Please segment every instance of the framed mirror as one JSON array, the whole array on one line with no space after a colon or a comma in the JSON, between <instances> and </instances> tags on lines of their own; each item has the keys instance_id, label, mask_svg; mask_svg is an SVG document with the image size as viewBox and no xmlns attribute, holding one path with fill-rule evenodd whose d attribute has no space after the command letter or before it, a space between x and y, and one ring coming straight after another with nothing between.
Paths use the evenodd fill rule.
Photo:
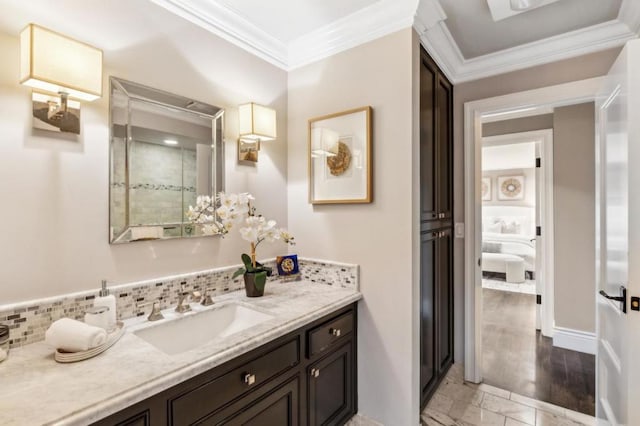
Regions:
<instances>
[{"instance_id":1,"label":"framed mirror","mask_svg":"<svg viewBox=\"0 0 640 426\"><path fill-rule=\"evenodd\" d=\"M224 190L223 109L117 78L110 77L110 221L109 228L110 244L150 240L204 236L198 226L189 223L185 213L190 205L195 205L197 195L213 195Z\"/></svg>"}]
</instances>

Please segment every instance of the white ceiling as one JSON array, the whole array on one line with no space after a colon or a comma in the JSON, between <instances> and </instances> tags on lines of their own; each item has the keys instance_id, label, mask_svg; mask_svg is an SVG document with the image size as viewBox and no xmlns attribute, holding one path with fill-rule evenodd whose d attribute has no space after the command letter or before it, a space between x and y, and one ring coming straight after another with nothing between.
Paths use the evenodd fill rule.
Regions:
<instances>
[{"instance_id":1,"label":"white ceiling","mask_svg":"<svg viewBox=\"0 0 640 426\"><path fill-rule=\"evenodd\" d=\"M617 19L622 0L563 0L514 16L494 22L486 0L441 0L440 4L447 16L446 25L465 59L473 58L544 39Z\"/></svg>"},{"instance_id":2,"label":"white ceiling","mask_svg":"<svg viewBox=\"0 0 640 426\"><path fill-rule=\"evenodd\" d=\"M454 83L476 79L619 46L638 35L640 28L640 0L563 0L496 22L492 20L486 0L136 0L114 0L89 3L85 0L0 0L0 31L16 34L29 22L35 22L108 50L142 43L154 33L172 33L187 25L195 24L281 68L291 70L399 30L413 26L418 33L423 45Z\"/></svg>"}]
</instances>

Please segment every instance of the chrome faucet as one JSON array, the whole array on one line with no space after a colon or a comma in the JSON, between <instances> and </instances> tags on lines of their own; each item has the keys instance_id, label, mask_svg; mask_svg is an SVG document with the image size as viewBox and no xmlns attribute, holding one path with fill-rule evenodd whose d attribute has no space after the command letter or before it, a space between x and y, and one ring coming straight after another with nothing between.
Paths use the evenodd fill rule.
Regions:
<instances>
[{"instance_id":1,"label":"chrome faucet","mask_svg":"<svg viewBox=\"0 0 640 426\"><path fill-rule=\"evenodd\" d=\"M137 307L140 308L152 305L152 310L148 317L146 318L150 321L155 321L159 320L164 319L164 317L161 312L160 306L160 302L159 301L155 301L153 302L149 302L141 304L136 304Z\"/></svg>"},{"instance_id":2,"label":"chrome faucet","mask_svg":"<svg viewBox=\"0 0 640 426\"><path fill-rule=\"evenodd\" d=\"M185 291L184 284L181 285L179 293L178 303L175 311L179 313L184 313L189 312L192 310L189 302L192 301L197 302L201 300L201 296L200 292L196 291ZM186 303L184 302L189 299Z\"/></svg>"},{"instance_id":3,"label":"chrome faucet","mask_svg":"<svg viewBox=\"0 0 640 426\"><path fill-rule=\"evenodd\" d=\"M206 306L210 306L214 304L214 302L209 292L213 290L213 287L208 287L204 289L201 300L201 305Z\"/></svg>"}]
</instances>

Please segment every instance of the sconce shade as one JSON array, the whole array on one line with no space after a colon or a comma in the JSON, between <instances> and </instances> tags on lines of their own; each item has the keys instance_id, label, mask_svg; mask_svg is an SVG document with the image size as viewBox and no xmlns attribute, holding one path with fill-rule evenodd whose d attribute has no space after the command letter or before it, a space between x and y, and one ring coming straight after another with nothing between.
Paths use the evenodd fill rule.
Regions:
<instances>
[{"instance_id":1,"label":"sconce shade","mask_svg":"<svg viewBox=\"0 0 640 426\"><path fill-rule=\"evenodd\" d=\"M20 82L30 87L52 93L66 93L69 97L87 101L92 101L102 96L102 66L103 54L101 50L31 23L20 33L20 42L21 46L20 55Z\"/></svg>"},{"instance_id":2,"label":"sconce shade","mask_svg":"<svg viewBox=\"0 0 640 426\"><path fill-rule=\"evenodd\" d=\"M270 108L253 103L248 103L239 106L239 137L244 140L261 141L272 140L276 138L276 111Z\"/></svg>"}]
</instances>

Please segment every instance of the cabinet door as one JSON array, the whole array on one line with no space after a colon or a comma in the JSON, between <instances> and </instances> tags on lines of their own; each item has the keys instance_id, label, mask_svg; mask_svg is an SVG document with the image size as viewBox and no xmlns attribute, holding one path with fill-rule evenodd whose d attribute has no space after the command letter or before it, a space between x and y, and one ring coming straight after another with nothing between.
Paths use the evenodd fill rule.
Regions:
<instances>
[{"instance_id":1,"label":"cabinet door","mask_svg":"<svg viewBox=\"0 0 640 426\"><path fill-rule=\"evenodd\" d=\"M263 396L250 402L242 408L221 421L217 421L213 418L208 419L198 424L201 425L227 425L258 426L297 426L300 424L299 411L300 380L298 374L296 376L279 387Z\"/></svg>"},{"instance_id":2,"label":"cabinet door","mask_svg":"<svg viewBox=\"0 0 640 426\"><path fill-rule=\"evenodd\" d=\"M452 184L453 151L452 134L452 86L440 75L438 74L436 92L436 121L437 119L436 132L437 139L436 146L437 167L436 172L437 213L441 219L452 219L452 195L453 191Z\"/></svg>"},{"instance_id":3,"label":"cabinet door","mask_svg":"<svg viewBox=\"0 0 640 426\"><path fill-rule=\"evenodd\" d=\"M308 367L308 408L309 426L331 425L340 424L345 420L355 414L354 374L353 369L353 354L352 343L349 342L329 355Z\"/></svg>"},{"instance_id":4,"label":"cabinet door","mask_svg":"<svg viewBox=\"0 0 640 426\"><path fill-rule=\"evenodd\" d=\"M451 364L453 360L453 299L452 262L452 234L450 229L439 232L436 248L437 275L436 286L436 316L437 338L438 342L437 347L437 365L439 374L444 374Z\"/></svg>"},{"instance_id":5,"label":"cabinet door","mask_svg":"<svg viewBox=\"0 0 640 426\"><path fill-rule=\"evenodd\" d=\"M422 54L420 74L420 180L421 202L421 222L437 219L437 202L436 169L437 165L436 158L436 132L435 111L436 93L434 89L436 80L436 66L424 52Z\"/></svg>"},{"instance_id":6,"label":"cabinet door","mask_svg":"<svg viewBox=\"0 0 640 426\"><path fill-rule=\"evenodd\" d=\"M437 369L435 357L436 341L435 318L435 284L437 276L436 265L436 256L437 250L438 232L421 233L421 268L420 291L420 346L421 350L420 355L420 382L422 397L423 401L437 380Z\"/></svg>"}]
</instances>

